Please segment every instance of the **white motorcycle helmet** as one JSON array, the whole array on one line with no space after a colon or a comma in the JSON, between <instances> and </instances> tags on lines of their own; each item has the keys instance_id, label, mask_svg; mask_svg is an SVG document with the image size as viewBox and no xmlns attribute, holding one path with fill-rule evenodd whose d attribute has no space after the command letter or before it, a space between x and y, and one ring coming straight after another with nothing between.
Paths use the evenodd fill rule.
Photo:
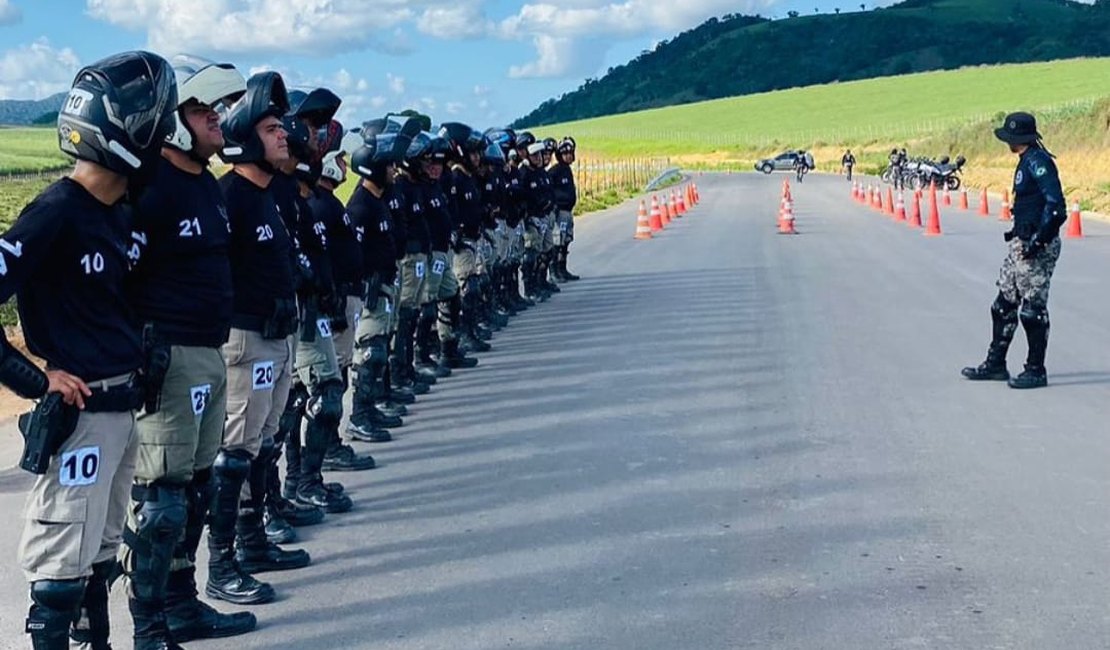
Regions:
<instances>
[{"instance_id":1,"label":"white motorcycle helmet","mask_svg":"<svg viewBox=\"0 0 1110 650\"><path fill-rule=\"evenodd\" d=\"M364 140L358 130L348 130L343 132L342 138L338 138L338 142L327 147L322 156L322 168L321 177L330 180L338 185L343 183L346 178L345 172L339 165L338 160L342 155L350 156L353 152L364 144Z\"/></svg>"},{"instance_id":2,"label":"white motorcycle helmet","mask_svg":"<svg viewBox=\"0 0 1110 650\"><path fill-rule=\"evenodd\" d=\"M170 60L176 76L178 95L178 109L175 113L176 128L174 133L166 139L167 144L187 153L193 152L194 136L181 116L180 108L191 100L213 108L230 105L246 92L246 81L242 74L232 65L227 63L215 63L202 58L189 55L177 55Z\"/></svg>"}]
</instances>

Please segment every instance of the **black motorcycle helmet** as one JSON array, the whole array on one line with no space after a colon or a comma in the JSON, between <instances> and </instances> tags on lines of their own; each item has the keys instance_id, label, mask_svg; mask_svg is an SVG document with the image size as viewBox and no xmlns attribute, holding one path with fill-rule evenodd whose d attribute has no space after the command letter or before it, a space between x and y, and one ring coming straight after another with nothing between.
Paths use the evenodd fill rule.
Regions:
<instances>
[{"instance_id":1,"label":"black motorcycle helmet","mask_svg":"<svg viewBox=\"0 0 1110 650\"><path fill-rule=\"evenodd\" d=\"M364 139L363 145L355 149L351 154L350 168L362 178L369 180L380 187L384 187L391 180L389 176L389 166L399 163L404 159L413 140L408 136L396 133L378 133Z\"/></svg>"},{"instance_id":2,"label":"black motorcycle helmet","mask_svg":"<svg viewBox=\"0 0 1110 650\"><path fill-rule=\"evenodd\" d=\"M507 156L509 152L515 150L516 142L516 133L510 129L504 129L490 128L483 134L487 141L498 145L502 152L503 156Z\"/></svg>"},{"instance_id":3,"label":"black motorcycle helmet","mask_svg":"<svg viewBox=\"0 0 1110 650\"><path fill-rule=\"evenodd\" d=\"M282 117L283 126L287 134L287 143L290 156L296 159L296 165L294 169L294 175L297 179L310 185L315 185L322 171L322 166L320 158L314 150L315 138L303 120L291 112Z\"/></svg>"},{"instance_id":4,"label":"black motorcycle helmet","mask_svg":"<svg viewBox=\"0 0 1110 650\"><path fill-rule=\"evenodd\" d=\"M272 116L281 119L287 113L289 105L284 83L278 72L268 71L254 75L248 79L246 93L225 112L221 125L225 139L225 146L219 154L222 161L229 164L242 163L263 163L265 154L264 147L255 130L255 126L265 117Z\"/></svg>"},{"instance_id":5,"label":"black motorcycle helmet","mask_svg":"<svg viewBox=\"0 0 1110 650\"><path fill-rule=\"evenodd\" d=\"M481 153L485 147L485 141L481 134L468 125L456 122L443 123L439 131L439 136L446 139L451 149L452 158L470 168L474 167L470 163L470 153Z\"/></svg>"},{"instance_id":6,"label":"black motorcycle helmet","mask_svg":"<svg viewBox=\"0 0 1110 650\"><path fill-rule=\"evenodd\" d=\"M311 130L318 130L324 128L330 123L341 106L342 100L331 91L325 88L318 88L308 93L301 91L291 91L290 96L290 113L306 121Z\"/></svg>"},{"instance_id":7,"label":"black motorcycle helmet","mask_svg":"<svg viewBox=\"0 0 1110 650\"><path fill-rule=\"evenodd\" d=\"M132 51L110 56L83 68L77 73L69 93L59 113L57 125L60 150L74 158L89 161L130 178L146 177L156 169L163 143L175 130L175 114L178 102L175 75L169 63L157 55L143 51Z\"/></svg>"},{"instance_id":8,"label":"black motorcycle helmet","mask_svg":"<svg viewBox=\"0 0 1110 650\"><path fill-rule=\"evenodd\" d=\"M424 163L431 162L445 163L450 148L445 139L438 137L427 131L421 131L412 139L401 163L403 168L415 178L423 180L430 180L424 169Z\"/></svg>"},{"instance_id":9,"label":"black motorcycle helmet","mask_svg":"<svg viewBox=\"0 0 1110 650\"><path fill-rule=\"evenodd\" d=\"M496 169L502 169L506 162L504 151L498 142L487 139L485 148L482 153L481 160L482 164L491 166Z\"/></svg>"},{"instance_id":10,"label":"black motorcycle helmet","mask_svg":"<svg viewBox=\"0 0 1110 650\"><path fill-rule=\"evenodd\" d=\"M533 134L527 131L525 131L518 134L515 139L514 147L518 152L522 150L526 152L528 147L537 142Z\"/></svg>"}]
</instances>

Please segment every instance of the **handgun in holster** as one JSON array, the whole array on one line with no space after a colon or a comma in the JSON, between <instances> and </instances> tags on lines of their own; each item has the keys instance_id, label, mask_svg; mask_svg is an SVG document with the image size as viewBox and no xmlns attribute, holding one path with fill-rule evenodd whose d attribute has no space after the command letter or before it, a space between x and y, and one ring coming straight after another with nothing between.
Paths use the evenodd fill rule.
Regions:
<instances>
[{"instance_id":1,"label":"handgun in holster","mask_svg":"<svg viewBox=\"0 0 1110 650\"><path fill-rule=\"evenodd\" d=\"M371 311L375 310L380 296L381 296L382 276L381 272L374 272L365 281L363 287L363 302L367 309Z\"/></svg>"},{"instance_id":2,"label":"handgun in holster","mask_svg":"<svg viewBox=\"0 0 1110 650\"><path fill-rule=\"evenodd\" d=\"M301 329L299 340L304 343L311 343L315 341L317 333L316 329L319 316L319 309L318 300L315 295L309 295L303 302L303 307Z\"/></svg>"},{"instance_id":3,"label":"handgun in holster","mask_svg":"<svg viewBox=\"0 0 1110 650\"><path fill-rule=\"evenodd\" d=\"M35 474L45 474L49 467L50 459L57 454L62 446L75 430L79 414L78 408L65 404L61 393L50 393L39 401L36 407L30 412L19 416L18 426L24 437L24 448L20 463L22 469Z\"/></svg>"},{"instance_id":4,"label":"handgun in holster","mask_svg":"<svg viewBox=\"0 0 1110 650\"><path fill-rule=\"evenodd\" d=\"M162 388L171 363L171 349L169 344L159 338L153 324L149 323L144 326L142 338L144 357L141 375L141 383L144 397L143 408L145 414L149 415L159 412Z\"/></svg>"}]
</instances>

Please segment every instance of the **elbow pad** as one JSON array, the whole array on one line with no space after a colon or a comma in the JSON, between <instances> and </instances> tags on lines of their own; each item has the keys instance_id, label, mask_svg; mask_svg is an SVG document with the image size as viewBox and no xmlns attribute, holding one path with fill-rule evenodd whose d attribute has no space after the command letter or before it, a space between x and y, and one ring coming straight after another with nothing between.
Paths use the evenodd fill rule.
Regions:
<instances>
[{"instance_id":1,"label":"elbow pad","mask_svg":"<svg viewBox=\"0 0 1110 650\"><path fill-rule=\"evenodd\" d=\"M48 389L49 384L46 374L12 346L4 337L0 336L0 382L20 396L29 399L36 399L45 395Z\"/></svg>"}]
</instances>

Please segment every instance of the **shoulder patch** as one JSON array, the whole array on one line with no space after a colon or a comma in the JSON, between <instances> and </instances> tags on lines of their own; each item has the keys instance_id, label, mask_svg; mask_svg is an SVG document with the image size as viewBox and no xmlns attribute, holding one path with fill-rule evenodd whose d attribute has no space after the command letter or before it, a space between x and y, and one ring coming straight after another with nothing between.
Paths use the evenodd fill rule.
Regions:
<instances>
[{"instance_id":1,"label":"shoulder patch","mask_svg":"<svg viewBox=\"0 0 1110 650\"><path fill-rule=\"evenodd\" d=\"M1038 178L1042 177L1046 174L1048 170L1047 166L1040 164L1036 164L1033 169L1034 176Z\"/></svg>"}]
</instances>

